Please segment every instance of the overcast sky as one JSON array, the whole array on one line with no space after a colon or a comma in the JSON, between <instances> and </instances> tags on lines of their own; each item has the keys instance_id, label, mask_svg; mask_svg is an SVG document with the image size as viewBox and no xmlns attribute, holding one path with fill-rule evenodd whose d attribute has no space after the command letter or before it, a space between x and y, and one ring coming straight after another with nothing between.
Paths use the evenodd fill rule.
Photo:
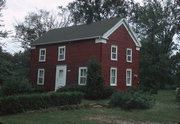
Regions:
<instances>
[{"instance_id":1,"label":"overcast sky","mask_svg":"<svg viewBox=\"0 0 180 124\"><path fill-rule=\"evenodd\" d=\"M9 30L13 32L14 32L14 26L16 23L17 22L21 22L28 13L29 12L35 11L39 9L54 10L56 10L58 6L66 6L68 3L74 1L72 0L6 0L6 6L4 10L3 11L2 10L3 14L2 20L4 20L4 25L5 25L4 29ZM19 43L12 41L12 38L11 38L4 40L4 39L0 41L2 44L2 41L4 45L3 49L7 51L8 52L12 53L17 52L21 50L22 50Z\"/></svg>"}]
</instances>

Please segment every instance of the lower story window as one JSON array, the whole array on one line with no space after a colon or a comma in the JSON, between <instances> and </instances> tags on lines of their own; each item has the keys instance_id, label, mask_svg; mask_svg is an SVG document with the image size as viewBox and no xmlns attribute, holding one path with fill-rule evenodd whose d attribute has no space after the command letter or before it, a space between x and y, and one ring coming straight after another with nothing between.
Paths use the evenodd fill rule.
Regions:
<instances>
[{"instance_id":1,"label":"lower story window","mask_svg":"<svg viewBox=\"0 0 180 124\"><path fill-rule=\"evenodd\" d=\"M117 86L117 68L111 67L110 70L110 86Z\"/></svg>"},{"instance_id":2,"label":"lower story window","mask_svg":"<svg viewBox=\"0 0 180 124\"><path fill-rule=\"evenodd\" d=\"M126 69L126 86L132 86L132 69Z\"/></svg>"},{"instance_id":3,"label":"lower story window","mask_svg":"<svg viewBox=\"0 0 180 124\"><path fill-rule=\"evenodd\" d=\"M39 85L44 85L44 81L45 73L45 69L38 69L37 83Z\"/></svg>"},{"instance_id":4,"label":"lower story window","mask_svg":"<svg viewBox=\"0 0 180 124\"><path fill-rule=\"evenodd\" d=\"M78 84L81 85L86 85L87 79L87 67L79 67L79 71Z\"/></svg>"}]
</instances>

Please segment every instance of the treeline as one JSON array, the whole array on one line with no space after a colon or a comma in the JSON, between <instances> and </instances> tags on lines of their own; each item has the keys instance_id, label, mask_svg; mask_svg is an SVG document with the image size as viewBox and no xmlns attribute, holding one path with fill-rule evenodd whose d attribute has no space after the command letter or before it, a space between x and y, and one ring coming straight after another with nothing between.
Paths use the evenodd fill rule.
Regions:
<instances>
[{"instance_id":1,"label":"treeline","mask_svg":"<svg viewBox=\"0 0 180 124\"><path fill-rule=\"evenodd\" d=\"M13 37L20 42L25 50L24 52L15 54L13 56L5 52L0 49L0 81L2 84L6 77L14 75L23 76L27 76L29 67L29 62L30 52L29 54L30 43L34 41L41 36L46 32L51 29L69 26L74 25L84 24L88 24L106 19L118 17L122 18L126 18L137 34L142 44L141 52L140 69L140 85L143 89L148 90L152 89L173 88L180 86L180 53L179 49L180 29L180 4L179 0L168 0L164 1L158 0L144 0L141 4L137 3L132 0L76 0L70 3L69 3L67 7L63 7L59 6L56 13L43 10L39 10L35 12L30 13L25 17L23 22L18 22L15 26L16 35ZM0 4L2 9L5 4Z\"/></svg>"}]
</instances>

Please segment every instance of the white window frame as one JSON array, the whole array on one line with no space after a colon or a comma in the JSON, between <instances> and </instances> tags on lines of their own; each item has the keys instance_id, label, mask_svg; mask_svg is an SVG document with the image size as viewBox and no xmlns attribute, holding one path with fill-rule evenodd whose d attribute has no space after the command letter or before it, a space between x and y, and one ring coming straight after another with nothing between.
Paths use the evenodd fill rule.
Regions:
<instances>
[{"instance_id":1,"label":"white window frame","mask_svg":"<svg viewBox=\"0 0 180 124\"><path fill-rule=\"evenodd\" d=\"M128 62L132 62L132 49L131 48L127 48L126 51L126 61ZM130 55L128 55L128 51L130 50ZM130 57L130 60L128 60L128 57Z\"/></svg>"},{"instance_id":2,"label":"white window frame","mask_svg":"<svg viewBox=\"0 0 180 124\"><path fill-rule=\"evenodd\" d=\"M40 48L39 51L39 62L45 62L46 60L46 48ZM43 55L41 53L41 51L45 51L45 54ZM45 58L43 59L41 59L42 56Z\"/></svg>"},{"instance_id":3,"label":"white window frame","mask_svg":"<svg viewBox=\"0 0 180 124\"><path fill-rule=\"evenodd\" d=\"M113 61L117 61L118 55L118 46L114 45L111 45L111 60ZM116 50L117 51L113 53L112 50L114 47ZM116 56L116 58L113 58L113 54L117 55Z\"/></svg>"},{"instance_id":4,"label":"white window frame","mask_svg":"<svg viewBox=\"0 0 180 124\"><path fill-rule=\"evenodd\" d=\"M126 69L126 86L132 86L132 69ZM130 77L128 77L128 72L130 72ZM130 82L128 82L128 78L130 78Z\"/></svg>"},{"instance_id":5,"label":"white window frame","mask_svg":"<svg viewBox=\"0 0 180 124\"><path fill-rule=\"evenodd\" d=\"M59 46L58 49L58 61L64 61L65 59L66 51L66 47L64 46ZM60 59L60 49L64 49L64 54L61 54L65 57L62 59Z\"/></svg>"},{"instance_id":6,"label":"white window frame","mask_svg":"<svg viewBox=\"0 0 180 124\"><path fill-rule=\"evenodd\" d=\"M82 69L86 69L87 72L87 67L79 67L78 80L78 84L81 85L86 85L87 84L87 74L86 72L86 76L80 76L82 75L80 74ZM83 84L80 82L82 77L84 78L85 77L86 79L86 83L84 84Z\"/></svg>"},{"instance_id":7,"label":"white window frame","mask_svg":"<svg viewBox=\"0 0 180 124\"><path fill-rule=\"evenodd\" d=\"M110 86L117 86L117 68L115 67L111 67L110 70ZM113 82L111 81L113 81L112 78L112 72L111 74L112 70L115 70L115 77L114 75L115 79L115 83Z\"/></svg>"},{"instance_id":8,"label":"white window frame","mask_svg":"<svg viewBox=\"0 0 180 124\"><path fill-rule=\"evenodd\" d=\"M44 69L40 68L42 69L38 69L37 82L38 85L44 85L45 72L45 69ZM43 71L43 75L40 77L40 71ZM43 78L42 79L42 83L39 82L39 78Z\"/></svg>"}]
</instances>

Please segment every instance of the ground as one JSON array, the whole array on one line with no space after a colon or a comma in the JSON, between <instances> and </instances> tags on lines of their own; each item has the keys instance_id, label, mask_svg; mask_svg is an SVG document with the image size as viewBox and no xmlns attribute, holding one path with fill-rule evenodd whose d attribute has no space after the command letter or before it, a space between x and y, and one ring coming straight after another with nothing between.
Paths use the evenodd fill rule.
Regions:
<instances>
[{"instance_id":1,"label":"ground","mask_svg":"<svg viewBox=\"0 0 180 124\"><path fill-rule=\"evenodd\" d=\"M171 90L164 90L157 93L159 94L154 97L156 98L156 102L155 106L151 109L147 110L138 110L126 111L122 110L119 108L108 108L104 107L96 108L85 108L74 110L54 110L50 109L47 111L42 111L25 113L13 115L1 116L0 118L0 122L3 124L61 124L114 124L177 124L180 120L180 106L175 100L175 91ZM95 103L100 103L104 104L108 103L108 100L95 101L91 101L83 100L83 103L88 104Z\"/></svg>"}]
</instances>

